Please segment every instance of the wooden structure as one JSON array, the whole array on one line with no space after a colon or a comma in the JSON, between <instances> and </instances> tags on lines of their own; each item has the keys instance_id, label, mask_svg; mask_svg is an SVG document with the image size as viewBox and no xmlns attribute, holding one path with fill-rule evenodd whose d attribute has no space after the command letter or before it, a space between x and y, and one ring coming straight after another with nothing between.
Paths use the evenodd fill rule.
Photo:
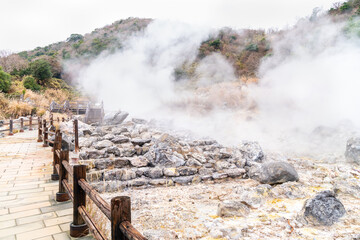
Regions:
<instances>
[{"instance_id":1,"label":"wooden structure","mask_svg":"<svg viewBox=\"0 0 360 240\"><path fill-rule=\"evenodd\" d=\"M103 101L100 106L98 105L93 104L90 102L89 102L86 110L85 117L85 122L88 123L98 123L102 124L105 113L104 115Z\"/></svg>"},{"instance_id":2,"label":"wooden structure","mask_svg":"<svg viewBox=\"0 0 360 240\"><path fill-rule=\"evenodd\" d=\"M61 113L64 112L64 106L55 102L56 101L52 101L49 107L50 108L50 112L55 113L53 112L57 113Z\"/></svg>"},{"instance_id":3,"label":"wooden structure","mask_svg":"<svg viewBox=\"0 0 360 240\"><path fill-rule=\"evenodd\" d=\"M69 101L65 101L64 106L64 110L69 112L70 113L78 115L82 115L86 113L87 106L89 102L90 101L75 101L71 102Z\"/></svg>"},{"instance_id":4,"label":"wooden structure","mask_svg":"<svg viewBox=\"0 0 360 240\"><path fill-rule=\"evenodd\" d=\"M72 102L68 101L65 101L63 105L59 104L54 101L50 104L50 112L63 113L73 114L78 115L85 115L85 122L88 123L102 123L104 115L104 110L103 103L99 104L95 104L90 102L91 101L76 101Z\"/></svg>"},{"instance_id":5,"label":"wooden structure","mask_svg":"<svg viewBox=\"0 0 360 240\"><path fill-rule=\"evenodd\" d=\"M29 116L28 119L23 119L25 118L21 117L18 119L12 120L14 119L6 120L1 120L0 123L0 127L8 126L8 128L0 129L0 132L7 132L8 130L8 135L13 135L15 130L18 130L20 132L24 132L26 126L28 126L28 130L33 130L34 124L39 121L40 118L38 117ZM20 123L20 127L17 129L15 129L14 123Z\"/></svg>"},{"instance_id":6,"label":"wooden structure","mask_svg":"<svg viewBox=\"0 0 360 240\"><path fill-rule=\"evenodd\" d=\"M63 134L60 130L56 130L55 135L55 141L48 140L48 134L53 134L53 132L47 130L49 126L46 120L43 120L41 136L44 140L44 146L48 146L48 143L53 143L53 171L52 180L59 180L59 190L56 194L56 201L61 202L71 200L73 203L73 220L70 226L70 235L73 237L81 237L87 235L90 231L96 239L101 240L108 239L97 225L95 221L86 210L86 197L89 197L93 202L111 222L111 240L146 240L146 238L131 225L131 204L130 197L124 196L116 197L112 199L110 204L103 199L99 194L86 180L86 165L82 165L78 164L73 166L69 165L69 150L62 150L62 142ZM74 120L74 127L75 151L79 150L78 141L78 125L77 120ZM72 176L72 184L69 183L69 176Z\"/></svg>"}]
</instances>

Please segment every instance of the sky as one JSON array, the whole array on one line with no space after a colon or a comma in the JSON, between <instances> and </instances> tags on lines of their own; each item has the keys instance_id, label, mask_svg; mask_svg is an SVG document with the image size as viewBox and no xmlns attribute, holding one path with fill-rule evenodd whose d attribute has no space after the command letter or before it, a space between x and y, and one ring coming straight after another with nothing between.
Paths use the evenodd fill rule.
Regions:
<instances>
[{"instance_id":1,"label":"sky","mask_svg":"<svg viewBox=\"0 0 360 240\"><path fill-rule=\"evenodd\" d=\"M32 49L39 46L43 47L49 44L65 40L73 33L84 34L118 20L130 17L141 17L176 20L193 24L209 26L216 28L226 26L237 28L249 28L262 29L273 28L278 29L290 26L300 18L310 15L315 7L320 7L328 10L336 0L206 0L131 0L127 1L119 0L13 0L2 0L0 19L0 50L8 50L14 52Z\"/></svg>"}]
</instances>

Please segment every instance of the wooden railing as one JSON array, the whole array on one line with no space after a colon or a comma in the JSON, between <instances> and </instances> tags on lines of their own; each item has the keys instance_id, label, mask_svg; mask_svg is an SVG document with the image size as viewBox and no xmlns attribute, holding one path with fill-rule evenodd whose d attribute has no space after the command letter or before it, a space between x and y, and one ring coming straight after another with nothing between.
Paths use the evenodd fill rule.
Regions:
<instances>
[{"instance_id":1,"label":"wooden railing","mask_svg":"<svg viewBox=\"0 0 360 240\"><path fill-rule=\"evenodd\" d=\"M103 199L99 194L86 180L86 165L77 164L72 166L69 162L69 149L62 150L63 133L58 129L55 133L55 137L54 141L48 140L48 134L53 133L48 130L46 120L43 120L42 128L42 132L38 131L43 135L44 146L48 146L49 143L53 143L53 169L52 180L59 180L59 190L56 194L56 201L61 202L71 200L73 203L73 220L70 226L70 237L81 237L87 235L90 231L96 239L101 240L108 239L97 225L95 220L90 215L86 209L86 197L89 197L111 223L111 240L145 240L146 238L131 225L131 201L129 196L121 196L112 198L110 204ZM73 119L75 146L75 152L79 152L78 137L78 121ZM69 181L69 176L72 176L72 187Z\"/></svg>"},{"instance_id":2,"label":"wooden railing","mask_svg":"<svg viewBox=\"0 0 360 240\"><path fill-rule=\"evenodd\" d=\"M2 123L0 123L0 127L6 126L10 126L9 127L4 129L0 129L0 132L7 132L8 130L8 135L11 136L13 135L15 130L16 130L14 126L15 123L20 123L19 133L20 132L24 132L24 127L27 126L29 127L28 130L33 130L33 126L37 126L34 124L37 122L39 122L39 117L35 117L29 116L28 119L23 119L25 118L21 117L18 119L12 120L14 119L6 120L2 120ZM26 124L27 123L29 124Z\"/></svg>"}]
</instances>

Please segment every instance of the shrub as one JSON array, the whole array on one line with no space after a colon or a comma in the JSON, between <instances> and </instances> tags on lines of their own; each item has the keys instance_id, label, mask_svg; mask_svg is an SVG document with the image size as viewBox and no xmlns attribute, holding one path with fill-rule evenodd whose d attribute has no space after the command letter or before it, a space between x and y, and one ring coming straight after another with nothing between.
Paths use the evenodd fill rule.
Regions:
<instances>
[{"instance_id":1,"label":"shrub","mask_svg":"<svg viewBox=\"0 0 360 240\"><path fill-rule=\"evenodd\" d=\"M3 92L7 93L10 89L11 85L11 78L10 74L7 73L2 70L2 67L0 67L0 91Z\"/></svg>"},{"instance_id":2,"label":"shrub","mask_svg":"<svg viewBox=\"0 0 360 240\"><path fill-rule=\"evenodd\" d=\"M93 52L97 55L101 53L101 52L107 48L107 43L104 41L98 38L94 38L91 44L91 45L93 49Z\"/></svg>"},{"instance_id":3,"label":"shrub","mask_svg":"<svg viewBox=\"0 0 360 240\"><path fill-rule=\"evenodd\" d=\"M51 66L46 60L42 59L39 59L35 61L30 63L30 67L32 75L37 79L39 84L42 85L49 79L52 77Z\"/></svg>"},{"instance_id":4,"label":"shrub","mask_svg":"<svg viewBox=\"0 0 360 240\"><path fill-rule=\"evenodd\" d=\"M221 41L219 39L215 39L217 40L212 41L209 45L215 48L216 49L220 49Z\"/></svg>"},{"instance_id":5,"label":"shrub","mask_svg":"<svg viewBox=\"0 0 360 240\"><path fill-rule=\"evenodd\" d=\"M252 51L257 52L258 50L258 45L253 43L252 43L248 45L247 45L245 49L248 51Z\"/></svg>"},{"instance_id":6,"label":"shrub","mask_svg":"<svg viewBox=\"0 0 360 240\"><path fill-rule=\"evenodd\" d=\"M36 79L31 76L26 76L23 81L23 84L26 89L29 89L33 91L39 91L41 88L41 86L37 84Z\"/></svg>"},{"instance_id":7,"label":"shrub","mask_svg":"<svg viewBox=\"0 0 360 240\"><path fill-rule=\"evenodd\" d=\"M344 12L352 9L351 5L347 2L345 2L341 5L340 10L342 12Z\"/></svg>"},{"instance_id":8,"label":"shrub","mask_svg":"<svg viewBox=\"0 0 360 240\"><path fill-rule=\"evenodd\" d=\"M81 40L77 42L72 45L72 46L74 49L78 49L83 42L83 40Z\"/></svg>"}]
</instances>

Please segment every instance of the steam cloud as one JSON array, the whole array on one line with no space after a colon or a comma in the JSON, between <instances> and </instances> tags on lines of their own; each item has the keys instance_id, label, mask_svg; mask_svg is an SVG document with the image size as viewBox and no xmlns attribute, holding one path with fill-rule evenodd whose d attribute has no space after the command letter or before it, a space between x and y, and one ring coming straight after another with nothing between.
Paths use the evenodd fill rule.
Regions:
<instances>
[{"instance_id":1,"label":"steam cloud","mask_svg":"<svg viewBox=\"0 0 360 240\"><path fill-rule=\"evenodd\" d=\"M278 149L299 154L305 154L319 152L340 152L344 150L346 139L352 133L360 119L359 104L360 100L358 75L360 77L360 46L357 39L346 37L343 33L344 23L335 23L323 18L317 21L302 20L292 29L272 39L273 55L262 62L259 72L260 78L258 85L245 86L239 83L230 64L222 56L215 54L207 57L201 61L196 70L197 81L187 80L176 82L173 75L174 69L184 63L191 63L195 58L201 42L207 39L212 30L174 22L153 21L144 32L132 37L124 43L125 48L114 54L99 57L83 70L78 79L86 91L103 100L107 109L121 109L140 117L171 120L175 129L188 129L200 136L210 136L225 144L235 145L243 140L257 140L266 148ZM196 107L218 100L219 104L210 104L209 111L201 113ZM318 139L313 129L321 135L332 135L328 140ZM196 90L184 90L186 85L196 87ZM318 128L323 125L330 128ZM251 107L255 102L256 108Z\"/></svg>"}]
</instances>

